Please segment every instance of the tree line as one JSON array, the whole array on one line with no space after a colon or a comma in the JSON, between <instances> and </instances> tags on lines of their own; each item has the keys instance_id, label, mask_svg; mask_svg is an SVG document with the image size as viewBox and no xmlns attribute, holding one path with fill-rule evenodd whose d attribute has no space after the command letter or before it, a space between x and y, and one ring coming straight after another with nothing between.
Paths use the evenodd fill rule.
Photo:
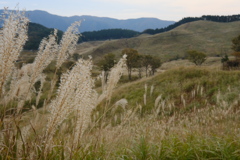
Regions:
<instances>
[{"instance_id":1,"label":"tree line","mask_svg":"<svg viewBox=\"0 0 240 160\"><path fill-rule=\"evenodd\" d=\"M145 72L145 74L146 78L148 76L154 75L156 71L156 69L160 67L162 63L160 58L156 56L141 54L136 50L132 48L126 48L122 50L122 55L127 55L127 62L126 62L128 74L128 79L131 80L132 80L132 75L133 69L137 69L138 73L138 77L140 78L143 76L143 72ZM97 64L101 70L105 71L105 79L106 79L110 70L114 65L116 61L116 58L114 54L113 53L109 53L105 55L104 56Z\"/></svg>"},{"instance_id":2,"label":"tree line","mask_svg":"<svg viewBox=\"0 0 240 160\"><path fill-rule=\"evenodd\" d=\"M89 41L105 40L112 39L130 38L135 36L139 35L139 32L125 29L108 29L104 30L89 32L83 32L80 37L78 43ZM28 28L28 40L25 45L24 48L24 49L29 50L37 50L40 43L43 38L48 36L51 32L52 34L54 30L53 28L48 28L42 25L35 23L31 23L30 21ZM60 40L63 34L63 32L59 30L57 36L59 37L56 39Z\"/></svg>"},{"instance_id":3,"label":"tree line","mask_svg":"<svg viewBox=\"0 0 240 160\"><path fill-rule=\"evenodd\" d=\"M139 32L131 30L125 29L106 29L98 31L84 32L82 33L80 38L79 41L80 42L93 41L100 40L117 39L126 38L130 38L139 35Z\"/></svg>"},{"instance_id":4,"label":"tree line","mask_svg":"<svg viewBox=\"0 0 240 160\"><path fill-rule=\"evenodd\" d=\"M168 26L168 27L157 29L159 28L155 29L148 29L142 32L143 33L152 34L156 34L169 31L183 24L196 21L201 20L205 20L217 22L230 22L239 21L240 19L240 13L239 15L223 16L218 16L204 15L201 17L188 17L184 18L181 20L173 24Z\"/></svg>"}]
</instances>

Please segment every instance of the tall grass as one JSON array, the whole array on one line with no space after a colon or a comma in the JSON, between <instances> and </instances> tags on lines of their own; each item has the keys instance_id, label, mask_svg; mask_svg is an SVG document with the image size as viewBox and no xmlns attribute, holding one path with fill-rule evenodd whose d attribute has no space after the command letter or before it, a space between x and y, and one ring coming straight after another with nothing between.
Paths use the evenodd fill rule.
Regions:
<instances>
[{"instance_id":1,"label":"tall grass","mask_svg":"<svg viewBox=\"0 0 240 160\"><path fill-rule=\"evenodd\" d=\"M14 67L14 63L17 59L27 39L27 32L28 20L21 11L11 12L5 10L4 23L0 38L1 50L0 56L1 66L0 70L1 78L0 86L1 106L1 121L0 125L1 129L1 159L10 158L10 159L19 158L31 159L40 158L48 159L55 149L56 143L53 139L54 135L58 132L63 121L69 118L71 113L74 118L75 122L72 133L72 139L68 145L71 149L69 154L76 150L80 144L84 132L91 121L91 115L92 111L101 100L109 97L121 75L126 59L124 56L110 73L107 85L100 98L94 87L94 80L91 76L92 64L92 59L86 60L80 59L68 72L62 74L56 98L52 99L50 103L45 103L40 107L47 109L48 113L46 124L39 135L35 127L40 124L36 121L23 126L21 122L24 116L24 110L29 110L33 108L35 116L39 116L35 106L27 106L25 101L31 101L36 94L36 106L41 98L41 93L46 77L43 72L46 67L56 58L56 69L55 76L57 71L61 66L75 50L78 38L78 32L77 27L81 22L74 22L68 29L58 45L56 38L57 30L47 38L43 39L39 47L38 53L33 63L25 65L19 69ZM35 89L35 84L40 81L40 87ZM55 87L56 83L52 82L51 90ZM29 145L28 138L35 141ZM27 152L31 149L31 155Z\"/></svg>"},{"instance_id":2,"label":"tall grass","mask_svg":"<svg viewBox=\"0 0 240 160\"><path fill-rule=\"evenodd\" d=\"M26 40L27 18L20 12L8 12L6 9L5 13L9 15L5 17L0 39L1 44L0 53L1 69L1 98L0 105L1 109L0 130L0 159L240 159L240 153L239 129L240 125L239 84L240 71L214 71L202 68L182 68L168 71L153 77L122 85L115 90L117 83L122 75L126 60L125 56L111 69L107 83L103 86L101 91L97 92L95 85L95 80L92 76L93 63L91 57L87 59L79 59L68 71L61 74L59 84L56 78L61 66L75 50L79 22L74 23L65 33L60 43L56 41L56 30L41 42L38 53L33 63L24 65L20 68L16 68L14 62L17 58ZM46 85L47 77L43 70L51 64L56 64L52 82L48 82L49 96L42 96L43 89ZM14 49L5 49L6 45L2 44L7 44ZM18 27L8 32L13 25ZM14 58L5 58L14 54ZM3 37L11 37L12 34L12 40ZM18 36L20 31L23 36ZM19 42L21 37L26 37ZM40 99L44 103L38 103ZM17 51L13 48L17 46ZM9 68L1 64L6 64ZM10 21L13 16L14 20Z\"/></svg>"}]
</instances>

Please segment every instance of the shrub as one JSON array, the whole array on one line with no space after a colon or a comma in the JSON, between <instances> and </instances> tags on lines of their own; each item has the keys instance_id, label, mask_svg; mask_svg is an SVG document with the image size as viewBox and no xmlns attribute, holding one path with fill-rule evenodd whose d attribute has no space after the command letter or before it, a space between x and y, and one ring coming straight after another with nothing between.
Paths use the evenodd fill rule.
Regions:
<instances>
[{"instance_id":1,"label":"shrub","mask_svg":"<svg viewBox=\"0 0 240 160\"><path fill-rule=\"evenodd\" d=\"M192 62L196 65L200 65L198 66L202 65L202 64L206 59L206 54L204 54L204 53L193 50L189 51L187 53L187 59Z\"/></svg>"}]
</instances>

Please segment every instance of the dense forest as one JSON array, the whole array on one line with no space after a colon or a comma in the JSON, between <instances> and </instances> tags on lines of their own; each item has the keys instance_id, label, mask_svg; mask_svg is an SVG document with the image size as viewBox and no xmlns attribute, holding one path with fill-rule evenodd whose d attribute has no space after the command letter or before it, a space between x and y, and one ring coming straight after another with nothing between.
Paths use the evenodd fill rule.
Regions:
<instances>
[{"instance_id":1,"label":"dense forest","mask_svg":"<svg viewBox=\"0 0 240 160\"><path fill-rule=\"evenodd\" d=\"M232 22L240 20L240 13L239 15L223 16L217 16L205 15L201 17L188 17L184 18L181 20L173 24L168 26L168 27L157 29L159 28L155 29L148 29L142 32L143 33L151 34L155 34L164 32L169 31L183 24L195 21L201 20L205 20L217 22Z\"/></svg>"},{"instance_id":2,"label":"dense forest","mask_svg":"<svg viewBox=\"0 0 240 160\"><path fill-rule=\"evenodd\" d=\"M81 37L80 38L80 42L85 41L103 40L113 39L130 38L138 35L139 33L139 32L131 30L125 29L107 29L103 30L90 32L83 32Z\"/></svg>"},{"instance_id":3,"label":"dense forest","mask_svg":"<svg viewBox=\"0 0 240 160\"><path fill-rule=\"evenodd\" d=\"M24 49L29 50L34 50L38 49L39 45L41 41L44 37L48 37L48 35L54 31L54 29L46 28L45 26L35 23L29 23L28 30L28 40L25 45L24 48ZM62 31L58 31L58 40L60 40L63 34L63 32Z\"/></svg>"},{"instance_id":4,"label":"dense forest","mask_svg":"<svg viewBox=\"0 0 240 160\"><path fill-rule=\"evenodd\" d=\"M140 33L135 31L124 29L106 29L108 30L104 30L89 32L85 32L81 33L81 35L79 39L79 43L87 41L104 40L112 39L129 38L136 36ZM29 23L28 36L28 40L25 45L24 48L24 49L29 50L37 50L41 41L44 37L48 37L49 34L53 32L54 29L50 28L46 28L45 26L39 24L33 23ZM63 32L62 31L58 30L58 40L60 40L63 34Z\"/></svg>"}]
</instances>

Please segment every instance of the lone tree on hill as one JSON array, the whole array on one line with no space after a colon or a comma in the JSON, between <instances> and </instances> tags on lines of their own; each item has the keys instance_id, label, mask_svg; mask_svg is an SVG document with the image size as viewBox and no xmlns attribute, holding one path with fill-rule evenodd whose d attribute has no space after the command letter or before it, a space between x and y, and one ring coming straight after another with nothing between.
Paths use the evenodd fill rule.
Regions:
<instances>
[{"instance_id":1,"label":"lone tree on hill","mask_svg":"<svg viewBox=\"0 0 240 160\"><path fill-rule=\"evenodd\" d=\"M240 59L240 35L236 37L232 40L232 50L235 52L231 54L234 56L235 56L236 60L239 61Z\"/></svg>"},{"instance_id":2,"label":"lone tree on hill","mask_svg":"<svg viewBox=\"0 0 240 160\"><path fill-rule=\"evenodd\" d=\"M139 54L137 50L130 48L124 48L126 49L122 50L122 55L126 54L127 56L127 60L126 65L127 63L128 75L130 81L132 78L131 73L132 75L132 69L137 66L138 58L139 58Z\"/></svg>"},{"instance_id":3,"label":"lone tree on hill","mask_svg":"<svg viewBox=\"0 0 240 160\"><path fill-rule=\"evenodd\" d=\"M192 62L196 65L201 66L199 65L203 65L201 64L206 60L206 56L207 57L205 53L196 51L195 50L191 50L187 52L187 59Z\"/></svg>"},{"instance_id":4,"label":"lone tree on hill","mask_svg":"<svg viewBox=\"0 0 240 160\"><path fill-rule=\"evenodd\" d=\"M233 39L232 40L232 49L236 52L240 52L240 35L238 36Z\"/></svg>"},{"instance_id":5,"label":"lone tree on hill","mask_svg":"<svg viewBox=\"0 0 240 160\"><path fill-rule=\"evenodd\" d=\"M116 62L115 55L113 53L109 53L105 55L104 56L100 61L99 61L97 65L99 66L101 70L105 71L105 78L104 76L105 81L107 81L108 73L113 66L114 66Z\"/></svg>"}]
</instances>

